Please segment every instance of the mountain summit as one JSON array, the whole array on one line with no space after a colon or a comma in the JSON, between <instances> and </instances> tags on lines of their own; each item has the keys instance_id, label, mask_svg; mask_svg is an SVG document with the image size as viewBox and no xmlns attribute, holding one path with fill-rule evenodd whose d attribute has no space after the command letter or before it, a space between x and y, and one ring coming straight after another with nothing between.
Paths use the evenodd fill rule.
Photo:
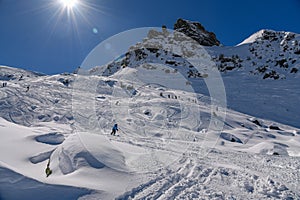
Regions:
<instances>
[{"instance_id":1,"label":"mountain summit","mask_svg":"<svg viewBox=\"0 0 300 200\"><path fill-rule=\"evenodd\" d=\"M194 22L187 20L181 19L180 17L174 25L174 30L181 32L197 41L200 44L204 46L219 46L220 44L219 40L217 39L215 34L206 30L205 29L199 22Z\"/></svg>"}]
</instances>

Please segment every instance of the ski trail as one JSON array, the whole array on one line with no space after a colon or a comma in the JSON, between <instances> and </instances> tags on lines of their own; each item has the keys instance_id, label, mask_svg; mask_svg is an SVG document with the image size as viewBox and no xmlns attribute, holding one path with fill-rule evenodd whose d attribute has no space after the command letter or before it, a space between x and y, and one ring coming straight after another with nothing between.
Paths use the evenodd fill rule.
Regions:
<instances>
[{"instance_id":1,"label":"ski trail","mask_svg":"<svg viewBox=\"0 0 300 200\"><path fill-rule=\"evenodd\" d=\"M264 169L260 170L261 162L267 164L272 161L265 160L254 164L256 161L256 155L249 155L244 153L212 151L205 159L197 157L199 155L192 152L183 157L170 168L166 169L161 173L155 173L153 178L145 183L120 196L118 199L133 199L137 200L146 199L157 199L161 200L168 199L199 199L199 197L206 199L237 199L241 198L246 199L263 199L267 196L275 198L288 199L300 199L300 193L292 186L286 183L283 179L278 177L290 173L296 173L297 170L292 168L285 172L280 172L273 166L272 168L275 172L270 174ZM297 166L298 161L297 158L292 166ZM273 173L280 173L277 177ZM198 147L193 149L196 152ZM177 166L177 169L172 169ZM300 179L295 182L299 182Z\"/></svg>"},{"instance_id":2,"label":"ski trail","mask_svg":"<svg viewBox=\"0 0 300 200\"><path fill-rule=\"evenodd\" d=\"M135 199L158 199L163 198L164 194L169 192L173 188L175 183L180 183L189 173L192 166L190 162L190 160L185 158L179 161L183 166L178 169L175 171L168 169L155 178L142 185L137 188L135 188L126 194L118 198L121 199L129 199L129 197Z\"/></svg>"}]
</instances>

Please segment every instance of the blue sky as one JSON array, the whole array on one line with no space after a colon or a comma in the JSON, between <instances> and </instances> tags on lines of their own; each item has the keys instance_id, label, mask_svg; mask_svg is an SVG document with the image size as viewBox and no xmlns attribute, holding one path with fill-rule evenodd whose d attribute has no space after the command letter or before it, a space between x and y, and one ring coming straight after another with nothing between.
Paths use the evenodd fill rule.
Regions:
<instances>
[{"instance_id":1,"label":"blue sky","mask_svg":"<svg viewBox=\"0 0 300 200\"><path fill-rule=\"evenodd\" d=\"M73 18L69 17L67 10L62 11L62 5L56 0L0 0L0 42L1 46L0 57L0 65L4 65L22 68L50 74L65 72L71 72L82 63L87 54L98 44L109 37L122 31L134 28L166 25L170 29L178 18L183 18L200 22L206 29L215 33L223 45L235 45L253 33L264 28L269 29L290 31L300 33L299 13L300 9L300 0L254 0L250 1L232 0L187 0L183 1L159 0L79 0L86 6L78 6Z\"/></svg>"}]
</instances>

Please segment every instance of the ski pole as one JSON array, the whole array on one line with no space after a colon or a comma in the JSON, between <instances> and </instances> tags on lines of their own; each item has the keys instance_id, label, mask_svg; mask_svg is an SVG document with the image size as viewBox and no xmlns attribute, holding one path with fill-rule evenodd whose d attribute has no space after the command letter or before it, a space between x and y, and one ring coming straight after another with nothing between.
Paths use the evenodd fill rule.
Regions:
<instances>
[{"instance_id":1,"label":"ski pole","mask_svg":"<svg viewBox=\"0 0 300 200\"><path fill-rule=\"evenodd\" d=\"M123 134L125 134L120 128L119 129Z\"/></svg>"}]
</instances>

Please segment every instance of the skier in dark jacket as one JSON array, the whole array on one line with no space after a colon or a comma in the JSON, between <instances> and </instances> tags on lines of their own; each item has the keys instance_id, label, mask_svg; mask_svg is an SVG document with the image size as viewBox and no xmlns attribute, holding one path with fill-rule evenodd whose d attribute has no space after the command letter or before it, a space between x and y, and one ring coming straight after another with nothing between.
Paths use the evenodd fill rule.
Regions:
<instances>
[{"instance_id":1,"label":"skier in dark jacket","mask_svg":"<svg viewBox=\"0 0 300 200\"><path fill-rule=\"evenodd\" d=\"M116 133L117 130L118 132L118 124L115 124L112 129L111 135L115 135Z\"/></svg>"},{"instance_id":2,"label":"skier in dark jacket","mask_svg":"<svg viewBox=\"0 0 300 200\"><path fill-rule=\"evenodd\" d=\"M46 169L45 168L46 177L50 176L52 174L52 170L50 168L50 158L49 161L48 161Z\"/></svg>"}]
</instances>

